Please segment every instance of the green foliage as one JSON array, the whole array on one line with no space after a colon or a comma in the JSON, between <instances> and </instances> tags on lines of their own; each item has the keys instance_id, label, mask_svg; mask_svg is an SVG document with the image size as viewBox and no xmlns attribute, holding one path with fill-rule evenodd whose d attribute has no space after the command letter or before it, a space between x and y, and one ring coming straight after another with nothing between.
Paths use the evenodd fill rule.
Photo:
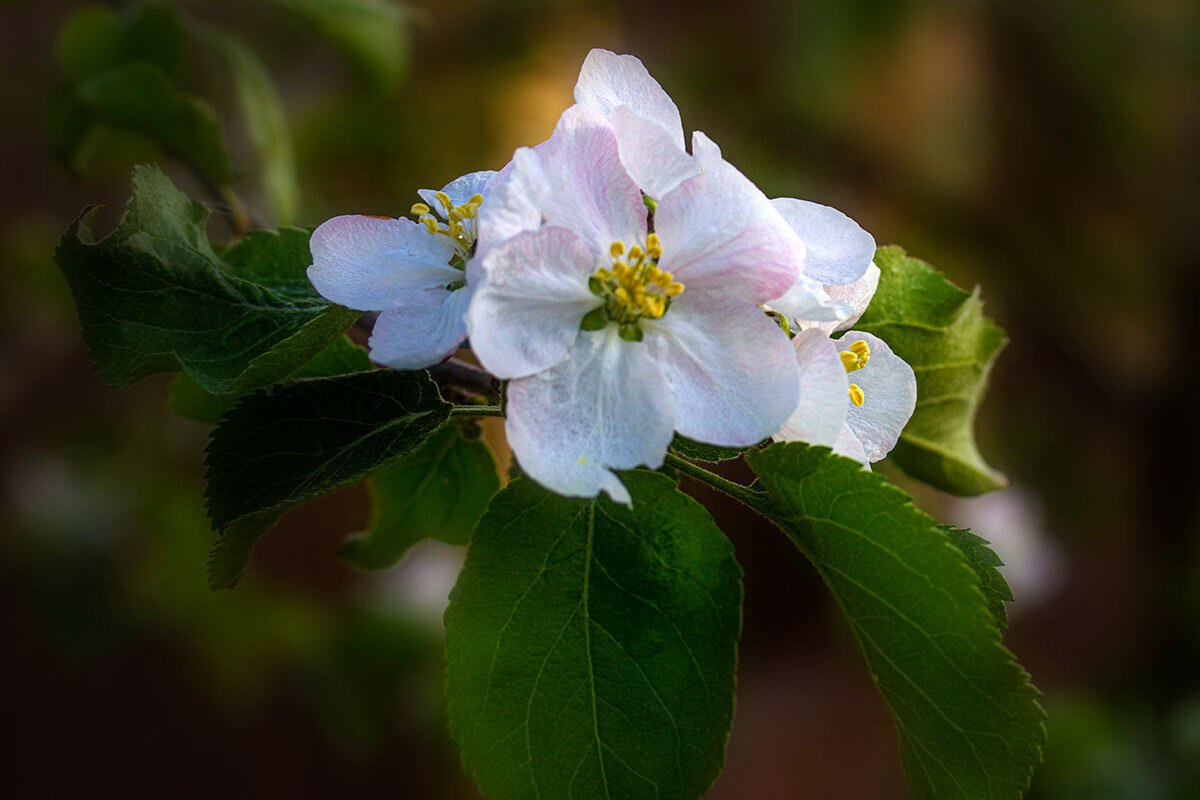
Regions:
<instances>
[{"instance_id":1,"label":"green foliage","mask_svg":"<svg viewBox=\"0 0 1200 800\"><path fill-rule=\"evenodd\" d=\"M427 373L375 370L341 376L297 381L247 396L222 418L207 449L206 470L209 517L221 535L210 560L210 582L216 588L231 586L238 581L255 543L289 507L350 484L416 448L448 419L450 410Z\"/></svg>"},{"instance_id":2,"label":"green foliage","mask_svg":"<svg viewBox=\"0 0 1200 800\"><path fill-rule=\"evenodd\" d=\"M980 588L986 599L990 610L1000 629L1008 629L1008 615L1004 603L1014 599L1009 585L998 569L1003 563L990 547L988 541L968 530L959 529L949 526L938 526L949 538L951 543L961 551L978 576Z\"/></svg>"},{"instance_id":3,"label":"green foliage","mask_svg":"<svg viewBox=\"0 0 1200 800\"><path fill-rule=\"evenodd\" d=\"M66 79L56 91L51 101L49 129L53 150L67 169L76 169L83 144L103 126L142 136L198 169L216 187L231 183L233 171L215 110L206 101L180 91L173 77L181 60L185 39L176 10L165 6L152 5L122 13L101 7L85 7L68 20L61 31L56 52Z\"/></svg>"},{"instance_id":4,"label":"green foliage","mask_svg":"<svg viewBox=\"0 0 1200 800\"><path fill-rule=\"evenodd\" d=\"M405 74L408 60L407 16L398 5L388 0L271 0L274 4L287 9L309 21L343 53L363 82L377 91L385 91L394 87Z\"/></svg>"},{"instance_id":5,"label":"green foliage","mask_svg":"<svg viewBox=\"0 0 1200 800\"><path fill-rule=\"evenodd\" d=\"M670 449L682 456L694 460L713 463L737 458L751 448L731 448L712 445L694 441L676 433L670 445Z\"/></svg>"},{"instance_id":6,"label":"green foliage","mask_svg":"<svg viewBox=\"0 0 1200 800\"><path fill-rule=\"evenodd\" d=\"M719 772L731 720L741 597L740 572L730 545L701 506L678 491L667 477L636 471L621 476L633 497L632 509L601 499L560 498L521 478L497 495L475 532L447 614L447 697L451 726L467 768L489 800L517 798L700 798Z\"/></svg>"},{"instance_id":7,"label":"green foliage","mask_svg":"<svg viewBox=\"0 0 1200 800\"><path fill-rule=\"evenodd\" d=\"M214 394L206 391L189 376L184 373L177 376L170 389L170 408L179 416L199 422L214 424L237 403L239 396ZM307 363L291 374L287 379L296 379L314 377L327 377L364 371L373 368L366 351L352 342L348 337L343 336L336 339Z\"/></svg>"},{"instance_id":8,"label":"green foliage","mask_svg":"<svg viewBox=\"0 0 1200 800\"><path fill-rule=\"evenodd\" d=\"M827 449L789 443L750 453L746 458L767 497L762 509L811 560L841 606L864 652L871 674L895 717L908 781L915 798L1020 798L1041 755L1045 716L1027 676L1001 644L996 622L981 591L979 574L934 521L911 505L910 498L852 460L834 455Z\"/></svg>"},{"instance_id":9,"label":"green foliage","mask_svg":"<svg viewBox=\"0 0 1200 800\"><path fill-rule=\"evenodd\" d=\"M341 558L359 568L369 570L387 569L397 563L411 545L424 538L434 538L455 545L465 545L492 497L501 488L498 469L490 448L477 436L467 438L461 426L450 424L435 432L419 448L370 476L368 482L373 504L370 530L348 540L338 553Z\"/></svg>"},{"instance_id":10,"label":"green foliage","mask_svg":"<svg viewBox=\"0 0 1200 800\"><path fill-rule=\"evenodd\" d=\"M907 256L902 248L891 246L878 249L875 260L882 273L877 293L856 328L879 336L914 369L919 387L915 411L889 457L910 476L955 495L977 495L1006 486L1006 479L984 461L974 440L974 422L994 359L1006 341L1004 332L983 315L978 289L971 294L960 289L926 263Z\"/></svg>"},{"instance_id":11,"label":"green foliage","mask_svg":"<svg viewBox=\"0 0 1200 800\"><path fill-rule=\"evenodd\" d=\"M236 394L277 381L306 363L353 322L358 313L326 302L306 283L305 270L310 261L306 232L287 228L278 232L255 231L219 258L204 233L208 209L179 192L160 170L141 166L134 172L134 195L118 228L97 243L89 222L96 208L86 209L63 236L55 255L74 297L92 362L102 379L115 386L126 386L150 373L183 370L204 390L217 394Z\"/></svg>"}]
</instances>

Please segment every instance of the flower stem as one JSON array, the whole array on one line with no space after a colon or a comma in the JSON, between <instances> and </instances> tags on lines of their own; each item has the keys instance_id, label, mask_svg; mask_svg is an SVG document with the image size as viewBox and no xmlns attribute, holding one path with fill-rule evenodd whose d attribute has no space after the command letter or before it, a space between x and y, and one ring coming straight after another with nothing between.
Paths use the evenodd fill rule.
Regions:
<instances>
[{"instance_id":1,"label":"flower stem","mask_svg":"<svg viewBox=\"0 0 1200 800\"><path fill-rule=\"evenodd\" d=\"M503 417L503 410L498 406L476 405L459 405L453 407L450 413L451 417Z\"/></svg>"},{"instance_id":2,"label":"flower stem","mask_svg":"<svg viewBox=\"0 0 1200 800\"><path fill-rule=\"evenodd\" d=\"M664 463L673 467L682 473L736 499L756 511L762 511L762 497L760 493L714 473L695 464L673 453L667 452Z\"/></svg>"}]
</instances>

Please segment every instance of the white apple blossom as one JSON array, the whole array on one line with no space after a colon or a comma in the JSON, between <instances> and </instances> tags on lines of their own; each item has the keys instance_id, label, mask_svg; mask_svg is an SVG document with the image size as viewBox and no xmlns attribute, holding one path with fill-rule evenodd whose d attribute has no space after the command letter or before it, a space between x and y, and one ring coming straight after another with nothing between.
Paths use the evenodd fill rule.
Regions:
<instances>
[{"instance_id":1,"label":"white apple blossom","mask_svg":"<svg viewBox=\"0 0 1200 800\"><path fill-rule=\"evenodd\" d=\"M621 162L639 186L651 198L660 199L683 182L723 161L720 148L701 131L693 131L691 155L687 152L680 113L674 102L636 57L594 48L585 59L574 92L577 104L593 109L608 117L616 132ZM778 198L771 202L798 234L805 249L805 260L795 283L781 297L775 298L768 304L786 317L836 323L844 320L850 309L827 292L826 286L847 284L861 279L874 254L875 241L847 216L829 207L793 198Z\"/></svg>"},{"instance_id":2,"label":"white apple blossom","mask_svg":"<svg viewBox=\"0 0 1200 800\"><path fill-rule=\"evenodd\" d=\"M309 242L313 261L307 272L313 287L326 299L357 310L380 312L369 341L370 355L375 362L404 371L433 365L451 355L466 338L464 316L478 280L470 259L478 242L478 212L496 183L496 172L484 170L459 177L438 192L426 189L418 191L424 202L412 206L416 220L354 215L337 216L316 228Z\"/></svg>"},{"instance_id":3,"label":"white apple blossom","mask_svg":"<svg viewBox=\"0 0 1200 800\"><path fill-rule=\"evenodd\" d=\"M651 233L641 190L621 164L615 131L600 111L579 104L564 112L551 138L536 148L516 151L508 178L481 209L480 225L495 246L478 258L484 279L470 305L466 323L475 353L484 367L509 382L506 394L507 436L521 468L542 484L566 496L593 496L602 490L621 503L631 498L612 470L660 466L674 431L700 441L729 446L751 445L777 431L795 407L798 396L798 365L784 333L759 307L794 284L803 246L766 197L737 170L719 160L659 197Z\"/></svg>"}]
</instances>

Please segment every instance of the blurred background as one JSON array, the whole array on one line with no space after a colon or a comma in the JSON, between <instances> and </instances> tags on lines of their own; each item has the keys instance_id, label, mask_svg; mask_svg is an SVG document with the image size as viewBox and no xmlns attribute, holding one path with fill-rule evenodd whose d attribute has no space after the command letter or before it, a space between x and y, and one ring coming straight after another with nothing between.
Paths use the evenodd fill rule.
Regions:
<instances>
[{"instance_id":1,"label":"blurred background","mask_svg":"<svg viewBox=\"0 0 1200 800\"><path fill-rule=\"evenodd\" d=\"M1010 333L979 421L982 449L1015 488L967 502L904 484L931 513L992 539L1016 593L1006 640L1046 695L1051 739L1031 797L1164 799L1200 797L1200 516L1198 372L1187 359L1200 293L1200 9L1192 0L1060 0L660 2L281 0L176 3L189 34L171 74L180 88L212 104L237 167L232 183L244 209L143 138L106 129L78 136L59 100L81 67L63 37L87 35L98 20L65 0L0 1L0 176L0 632L0 718L12 733L0 752L5 796L231 796L476 798L446 733L441 697L440 613L462 554L428 542L387 573L356 573L330 555L344 537L367 523L367 493L359 486L295 510L258 546L249 575L235 591L208 592L204 564L212 539L200 502L207 427L172 416L166 405L170 376L155 376L119 393L104 386L90 369L68 291L50 257L58 236L86 203L105 203L96 230L110 230L128 196L131 165L152 160L217 210L209 234L227 236L235 214L310 226L338 213L404 214L422 187L436 187L469 170L502 167L515 147L548 137L591 46L638 54L680 106L686 129L704 129L769 196L798 196L844 209L883 243L899 243L964 286L982 285L989 312ZM816 575L782 536L739 509L686 485L711 506L747 573L738 703L726 770L709 794L712 799L906 797L891 722L854 644ZM220 37L235 36L251 70Z\"/></svg>"}]
</instances>

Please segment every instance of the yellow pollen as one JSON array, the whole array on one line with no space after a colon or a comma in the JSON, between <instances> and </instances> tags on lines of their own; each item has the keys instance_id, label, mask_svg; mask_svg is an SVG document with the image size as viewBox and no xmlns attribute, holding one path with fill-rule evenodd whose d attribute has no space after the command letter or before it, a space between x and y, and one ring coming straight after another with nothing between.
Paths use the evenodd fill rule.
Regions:
<instances>
[{"instance_id":1,"label":"yellow pollen","mask_svg":"<svg viewBox=\"0 0 1200 800\"><path fill-rule=\"evenodd\" d=\"M423 203L414 203L410 210L412 214L419 217L428 214L430 210L429 206Z\"/></svg>"},{"instance_id":2,"label":"yellow pollen","mask_svg":"<svg viewBox=\"0 0 1200 800\"><path fill-rule=\"evenodd\" d=\"M865 401L865 395L862 389L857 384L849 384L849 397L852 404L857 407L861 407Z\"/></svg>"},{"instance_id":3,"label":"yellow pollen","mask_svg":"<svg viewBox=\"0 0 1200 800\"><path fill-rule=\"evenodd\" d=\"M627 248L623 241L615 241L610 246L609 251L614 260L611 267L597 269L589 282L591 290L606 301L601 307L608 319L622 325L622 336L631 335L640 340L637 324L642 319L658 319L667 312L672 298L679 296L684 290L684 285L674 280L674 276L657 265L657 260L661 255L661 246L656 234L650 233L644 247L636 244Z\"/></svg>"},{"instance_id":4,"label":"yellow pollen","mask_svg":"<svg viewBox=\"0 0 1200 800\"><path fill-rule=\"evenodd\" d=\"M445 192L439 192L434 196L443 208L442 216L446 219L444 223L430 212L430 206L424 203L416 203L411 208L411 212L418 217L417 221L424 226L431 235L442 237L453 252L449 262L458 266L464 264L471 254L475 245L476 235L475 219L484 199L479 192L471 196L465 203L455 206Z\"/></svg>"},{"instance_id":5,"label":"yellow pollen","mask_svg":"<svg viewBox=\"0 0 1200 800\"><path fill-rule=\"evenodd\" d=\"M849 345L849 350L840 352L839 356L847 373L850 373L865 367L869 360L869 347L865 340L859 340Z\"/></svg>"}]
</instances>

